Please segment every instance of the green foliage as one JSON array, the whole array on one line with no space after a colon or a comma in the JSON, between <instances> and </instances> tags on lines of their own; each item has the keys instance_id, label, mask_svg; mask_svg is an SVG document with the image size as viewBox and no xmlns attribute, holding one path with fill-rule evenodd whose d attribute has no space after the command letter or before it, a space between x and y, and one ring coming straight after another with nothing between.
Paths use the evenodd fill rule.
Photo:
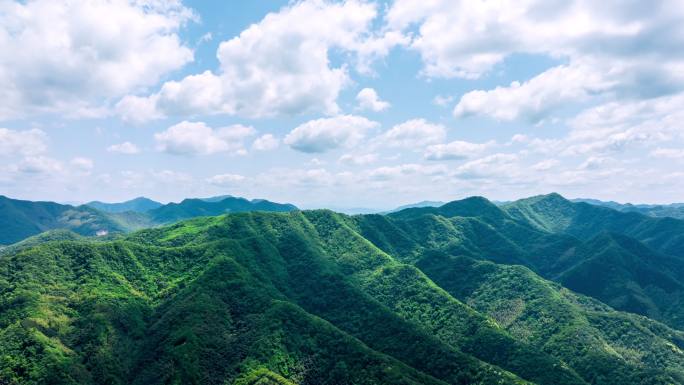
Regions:
<instances>
[{"instance_id":1,"label":"green foliage","mask_svg":"<svg viewBox=\"0 0 684 385\"><path fill-rule=\"evenodd\" d=\"M519 203L523 208L498 207L479 197L432 208L414 208L387 215L347 216L324 210L280 213L252 212L200 218L95 241L67 232L50 232L0 252L0 384L281 384L684 384L684 333L645 317L613 310L609 305L677 324L682 267L680 256L665 252L677 242L675 234L668 246L656 248L638 234L652 234L645 227L624 226L634 214L613 213L593 224L575 223L578 208L555 196ZM225 200L189 202L166 213L171 217L215 214ZM603 232L619 227L608 223L615 219L628 231L617 234ZM560 284L593 297L576 294Z\"/></svg>"},{"instance_id":2,"label":"green foliage","mask_svg":"<svg viewBox=\"0 0 684 385\"><path fill-rule=\"evenodd\" d=\"M219 201L199 199L186 199L179 203L171 203L149 211L148 214L153 223L170 223L189 218L204 216L213 216L228 213L234 213L255 211L286 212L298 209L290 204L281 204L263 200L256 200L250 201L243 198L227 197Z\"/></svg>"},{"instance_id":3,"label":"green foliage","mask_svg":"<svg viewBox=\"0 0 684 385\"><path fill-rule=\"evenodd\" d=\"M123 213L129 211L141 213L164 206L162 204L144 197L139 197L128 201L117 203L106 203L98 201L93 201L86 204L86 205L104 212L113 213Z\"/></svg>"},{"instance_id":4,"label":"green foliage","mask_svg":"<svg viewBox=\"0 0 684 385\"><path fill-rule=\"evenodd\" d=\"M265 211L274 212L284 212L296 210L295 206L288 204L279 204L264 200L247 200L242 198L228 197L216 200L187 199L180 203L172 203L165 205L144 198L140 198L118 204L108 204L100 202L92 202L77 207L49 202L34 202L11 199L0 195L0 246L12 244L46 231L58 229L71 231L81 235L89 236L113 234L120 234L195 217L219 215L231 212Z\"/></svg>"}]
</instances>

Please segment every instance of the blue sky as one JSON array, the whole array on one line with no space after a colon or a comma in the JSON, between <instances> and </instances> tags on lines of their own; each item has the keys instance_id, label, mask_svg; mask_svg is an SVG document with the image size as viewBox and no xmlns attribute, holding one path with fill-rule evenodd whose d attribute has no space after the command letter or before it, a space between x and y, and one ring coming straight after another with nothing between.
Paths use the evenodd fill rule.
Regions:
<instances>
[{"instance_id":1,"label":"blue sky","mask_svg":"<svg viewBox=\"0 0 684 385\"><path fill-rule=\"evenodd\" d=\"M119 201L143 195L160 201L224 194L291 202L303 207L369 207L383 209L421 200L451 200L477 194L501 201L554 191L570 196L637 202L683 202L684 126L684 10L677 1L635 2L548 1L346 0L227 2L140 0L73 2L58 0L0 1L0 193L16 198L80 202L91 200Z\"/></svg>"}]
</instances>

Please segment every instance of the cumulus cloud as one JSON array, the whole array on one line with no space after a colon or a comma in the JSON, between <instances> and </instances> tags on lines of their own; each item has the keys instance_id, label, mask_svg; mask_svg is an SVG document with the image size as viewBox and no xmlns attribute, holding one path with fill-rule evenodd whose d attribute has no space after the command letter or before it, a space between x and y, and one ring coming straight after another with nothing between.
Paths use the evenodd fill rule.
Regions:
<instances>
[{"instance_id":1,"label":"cumulus cloud","mask_svg":"<svg viewBox=\"0 0 684 385\"><path fill-rule=\"evenodd\" d=\"M546 159L544 160L534 164L531 168L536 171L547 171L559 165L560 163L558 160L554 159Z\"/></svg>"},{"instance_id":2,"label":"cumulus cloud","mask_svg":"<svg viewBox=\"0 0 684 385\"><path fill-rule=\"evenodd\" d=\"M275 149L279 146L279 140L271 134L265 134L255 139L252 145L252 149L259 151L267 151Z\"/></svg>"},{"instance_id":3,"label":"cumulus cloud","mask_svg":"<svg viewBox=\"0 0 684 385\"><path fill-rule=\"evenodd\" d=\"M400 124L396 125L382 135L380 139L384 144L394 147L415 148L419 148L431 144L438 143L444 140L446 136L446 129L443 125L431 123L423 119L413 119Z\"/></svg>"},{"instance_id":4,"label":"cumulus cloud","mask_svg":"<svg viewBox=\"0 0 684 385\"><path fill-rule=\"evenodd\" d=\"M92 159L81 157L76 157L71 160L70 163L72 170L78 174L85 175L89 175L94 167L94 163Z\"/></svg>"},{"instance_id":5,"label":"cumulus cloud","mask_svg":"<svg viewBox=\"0 0 684 385\"><path fill-rule=\"evenodd\" d=\"M152 170L147 173L152 178L154 182L161 184L172 185L186 184L192 181L193 177L187 173L171 170ZM145 173L142 173L143 177L145 177Z\"/></svg>"},{"instance_id":6,"label":"cumulus cloud","mask_svg":"<svg viewBox=\"0 0 684 385\"><path fill-rule=\"evenodd\" d=\"M432 176L445 175L447 172L447 168L443 165L425 165L413 163L407 163L394 166L384 166L369 170L365 173L364 178L374 181L385 181L410 176Z\"/></svg>"},{"instance_id":7,"label":"cumulus cloud","mask_svg":"<svg viewBox=\"0 0 684 385\"><path fill-rule=\"evenodd\" d=\"M225 114L253 117L297 114L307 112L334 114L340 111L336 99L343 87L350 82L347 65L332 67L329 51L338 50L356 56L359 61L366 63L368 57L387 51L388 47L400 41L400 34L392 33L378 37L369 35L371 24L377 13L376 4L358 0L349 0L334 3L321 0L294 2L275 13L271 13L230 40L221 42L217 52L220 67L216 72L208 71L165 83L158 92L142 99L134 96L124 98L119 104L119 109L125 116L129 105L143 105L149 119L164 115ZM143 116L127 116L140 120Z\"/></svg>"},{"instance_id":8,"label":"cumulus cloud","mask_svg":"<svg viewBox=\"0 0 684 385\"><path fill-rule=\"evenodd\" d=\"M27 156L20 162L16 168L17 172L29 174L42 174L53 175L61 172L65 169L61 161L45 156Z\"/></svg>"},{"instance_id":9,"label":"cumulus cloud","mask_svg":"<svg viewBox=\"0 0 684 385\"><path fill-rule=\"evenodd\" d=\"M484 143L475 143L463 141L453 141L448 143L434 145L427 147L424 156L428 160L461 160L470 158L479 155L486 150L496 146L496 142L492 141Z\"/></svg>"},{"instance_id":10,"label":"cumulus cloud","mask_svg":"<svg viewBox=\"0 0 684 385\"><path fill-rule=\"evenodd\" d=\"M684 159L684 149L680 148L658 148L650 152L651 157L670 159Z\"/></svg>"},{"instance_id":11,"label":"cumulus cloud","mask_svg":"<svg viewBox=\"0 0 684 385\"><path fill-rule=\"evenodd\" d=\"M274 187L279 190L285 187L291 188L295 190L307 193L311 192L311 189L330 186L341 183L341 179L335 174L323 168L319 167L315 168L298 169L280 168L272 169L257 175L256 180L259 185Z\"/></svg>"},{"instance_id":12,"label":"cumulus cloud","mask_svg":"<svg viewBox=\"0 0 684 385\"><path fill-rule=\"evenodd\" d=\"M453 111L456 117L463 117L471 115L485 115L500 120L508 121L522 119L535 123L545 118L552 111L570 102L575 102L585 100L591 96L609 88L613 83L603 79L602 74L592 67L586 66L572 66L562 65L548 70L522 84L516 81L512 82L508 87L497 87L489 91L478 90L470 91L463 95Z\"/></svg>"},{"instance_id":13,"label":"cumulus cloud","mask_svg":"<svg viewBox=\"0 0 684 385\"><path fill-rule=\"evenodd\" d=\"M127 95L118 102L115 107L116 112L124 121L135 124L141 124L151 120L161 119L165 116L157 109L156 102L158 97L154 96L148 98L131 95Z\"/></svg>"},{"instance_id":14,"label":"cumulus cloud","mask_svg":"<svg viewBox=\"0 0 684 385\"><path fill-rule=\"evenodd\" d=\"M368 110L378 112L382 111L390 107L390 103L387 102L380 99L377 93L374 89L370 88L364 88L357 94L356 98L359 108L363 110Z\"/></svg>"},{"instance_id":15,"label":"cumulus cloud","mask_svg":"<svg viewBox=\"0 0 684 385\"><path fill-rule=\"evenodd\" d=\"M475 114L490 116L499 120L523 119L540 121L557 108L569 102L583 101L592 96L621 99L650 98L684 91L684 58L671 53L684 50L684 12L676 0L667 0L648 5L638 2L625 3L611 0L600 5L582 0L550 3L543 0L534 0L522 2L508 1L397 0L390 7L386 18L387 28L410 34L414 31L409 47L420 54L423 62L422 75L433 78L445 77L478 78L489 73L513 54L525 54L549 57L562 63L527 81L489 90L477 90L466 94L455 109L456 116Z\"/></svg>"},{"instance_id":16,"label":"cumulus cloud","mask_svg":"<svg viewBox=\"0 0 684 385\"><path fill-rule=\"evenodd\" d=\"M27 1L5 1L0 4L0 51L6 53L0 61L0 99L4 100L0 108L0 119L15 118L38 112L59 112L71 115L95 116L107 113L103 106L108 99L119 97L142 87L154 85L161 78L192 60L194 52L180 41L178 31L185 23L196 18L192 11L182 5L179 0L161 1L130 1L126 0L75 2L63 0L31 0Z\"/></svg>"},{"instance_id":17,"label":"cumulus cloud","mask_svg":"<svg viewBox=\"0 0 684 385\"><path fill-rule=\"evenodd\" d=\"M24 131L0 128L0 156L6 156L21 155L25 156L43 153L47 147L47 135L41 130L37 129L23 130Z\"/></svg>"},{"instance_id":18,"label":"cumulus cloud","mask_svg":"<svg viewBox=\"0 0 684 385\"><path fill-rule=\"evenodd\" d=\"M215 129L202 122L194 122L184 121L170 127L166 130L154 135L159 150L168 153L178 155L207 155L222 152L236 154L241 154L245 153L244 142L247 138L254 135L256 131L252 127L240 125L234 125Z\"/></svg>"},{"instance_id":19,"label":"cumulus cloud","mask_svg":"<svg viewBox=\"0 0 684 385\"><path fill-rule=\"evenodd\" d=\"M606 166L615 162L615 160L609 157L591 156L584 161L579 167L580 170L594 170L606 167Z\"/></svg>"},{"instance_id":20,"label":"cumulus cloud","mask_svg":"<svg viewBox=\"0 0 684 385\"><path fill-rule=\"evenodd\" d=\"M284 139L284 143L288 145L295 150L307 153L320 153L342 147L348 147L356 145L366 136L367 132L379 126L378 123L359 116L349 115L342 115L335 117L318 119L309 121L293 129Z\"/></svg>"},{"instance_id":21,"label":"cumulus cloud","mask_svg":"<svg viewBox=\"0 0 684 385\"><path fill-rule=\"evenodd\" d=\"M617 1L610 1L600 6L582 0L554 3L552 7L545 0L486 2L439 0L430 1L408 0L396 0L390 8L387 17L387 24L391 29L402 30L418 25L418 32L411 43L411 47L420 53L424 63L424 72L429 76L454 77L478 77L491 70L493 66L515 52L548 54L556 57L601 56L608 58L634 57L636 53L649 53L656 57L671 58L670 50L683 42L681 21L684 14L674 0L661 2L656 6L650 6L637 2L627 4Z\"/></svg>"},{"instance_id":22,"label":"cumulus cloud","mask_svg":"<svg viewBox=\"0 0 684 385\"><path fill-rule=\"evenodd\" d=\"M119 144L115 144L108 147L107 151L112 153L125 154L129 155L136 154L140 153L140 149L136 145L132 143L127 141Z\"/></svg>"},{"instance_id":23,"label":"cumulus cloud","mask_svg":"<svg viewBox=\"0 0 684 385\"><path fill-rule=\"evenodd\" d=\"M515 163L519 160L519 156L515 154L497 153L482 158L470 161L460 166L454 171L453 175L459 178L466 179L479 179L499 177L510 178L517 176L521 170Z\"/></svg>"},{"instance_id":24,"label":"cumulus cloud","mask_svg":"<svg viewBox=\"0 0 684 385\"><path fill-rule=\"evenodd\" d=\"M434 104L441 107L446 107L450 105L454 100L454 97L450 95L438 95L433 98L433 104Z\"/></svg>"},{"instance_id":25,"label":"cumulus cloud","mask_svg":"<svg viewBox=\"0 0 684 385\"><path fill-rule=\"evenodd\" d=\"M378 155L374 153L367 154L345 154L341 156L338 160L338 162L344 164L354 166L362 166L374 163L378 160Z\"/></svg>"},{"instance_id":26,"label":"cumulus cloud","mask_svg":"<svg viewBox=\"0 0 684 385\"><path fill-rule=\"evenodd\" d=\"M246 179L244 176L236 174L218 174L220 175L215 175L205 180L209 183L216 186L224 187L229 186L233 186L245 180Z\"/></svg>"}]
</instances>

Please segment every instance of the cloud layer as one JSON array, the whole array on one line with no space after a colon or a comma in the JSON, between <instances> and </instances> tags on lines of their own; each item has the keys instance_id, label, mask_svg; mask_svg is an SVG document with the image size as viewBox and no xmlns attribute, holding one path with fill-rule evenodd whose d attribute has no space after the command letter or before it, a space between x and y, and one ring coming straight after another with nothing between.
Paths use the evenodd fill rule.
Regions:
<instances>
[{"instance_id":1,"label":"cloud layer","mask_svg":"<svg viewBox=\"0 0 684 385\"><path fill-rule=\"evenodd\" d=\"M123 0L76 2L61 0L31 0L24 2L6 1L0 2L0 51L5 53L0 60L0 97L3 101L0 107L0 120L21 117L38 112L55 112L77 116L105 115L105 101L124 95L141 87L152 86L164 76L193 60L193 51L181 42L178 32L184 24L197 18L193 12L178 1L131 1Z\"/></svg>"}]
</instances>

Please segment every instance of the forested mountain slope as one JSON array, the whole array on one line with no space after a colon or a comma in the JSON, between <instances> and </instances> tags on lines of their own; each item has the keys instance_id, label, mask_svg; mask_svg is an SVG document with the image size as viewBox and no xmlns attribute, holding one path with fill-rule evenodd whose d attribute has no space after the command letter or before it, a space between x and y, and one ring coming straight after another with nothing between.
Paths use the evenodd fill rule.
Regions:
<instances>
[{"instance_id":1,"label":"forested mountain slope","mask_svg":"<svg viewBox=\"0 0 684 385\"><path fill-rule=\"evenodd\" d=\"M518 201L498 207L484 198L475 197L449 203L438 208L413 208L384 216L372 215L353 217L359 232L381 249L408 262L414 262L428 251L436 251L449 255L463 256L505 264L524 265L545 278L557 281L578 292L592 296L618 309L633 312L660 320L680 329L684 328L684 254L682 247L684 240L684 221L668 218L653 218L635 213L625 213L584 203L571 203L555 193Z\"/></svg>"},{"instance_id":2,"label":"forested mountain slope","mask_svg":"<svg viewBox=\"0 0 684 385\"><path fill-rule=\"evenodd\" d=\"M153 223L163 224L172 223L180 220L203 216L214 216L229 213L234 213L256 211L281 212L295 211L297 207L291 204L284 204L276 203L265 200L248 200L243 198L227 196L214 199L210 198L206 199L186 199L179 203L170 203L156 209L148 211L147 214Z\"/></svg>"},{"instance_id":3,"label":"forested mountain slope","mask_svg":"<svg viewBox=\"0 0 684 385\"><path fill-rule=\"evenodd\" d=\"M118 204L107 204L95 202L79 206L64 205L52 202L37 202L11 199L0 195L0 246L15 243L46 231L58 229L69 230L82 235L89 236L124 233L201 216L213 216L233 212L262 211L284 212L298 209L294 205L276 203L265 200L250 200L232 197L217 197L209 200L195 199L187 199L179 203L171 203L164 205L142 198Z\"/></svg>"},{"instance_id":4,"label":"forested mountain slope","mask_svg":"<svg viewBox=\"0 0 684 385\"><path fill-rule=\"evenodd\" d=\"M120 213L130 211L142 213L163 206L163 204L144 197L140 197L123 202L113 203L108 203L97 201L88 202L86 205L97 209L101 211L113 213Z\"/></svg>"},{"instance_id":5,"label":"forested mountain slope","mask_svg":"<svg viewBox=\"0 0 684 385\"><path fill-rule=\"evenodd\" d=\"M95 235L99 232L122 232L126 230L126 226L115 218L88 206L76 206L58 204L53 202L37 202L11 199L0 195L0 245L8 245L48 230L57 229L67 229L83 235Z\"/></svg>"},{"instance_id":6,"label":"forested mountain slope","mask_svg":"<svg viewBox=\"0 0 684 385\"><path fill-rule=\"evenodd\" d=\"M655 204L629 204L631 203L621 204L613 201L608 202L592 199L574 199L573 202L583 202L599 206L603 206L624 212L635 212L654 217L670 217L678 219L684 219L684 203L677 203L661 205Z\"/></svg>"},{"instance_id":7,"label":"forested mountain slope","mask_svg":"<svg viewBox=\"0 0 684 385\"><path fill-rule=\"evenodd\" d=\"M517 261L553 265L547 258L532 258L530 248L515 247L519 236L565 245L581 241L540 231L488 206L486 201L478 199L448 205L440 211L350 217L324 210L286 213L255 212L194 219L169 226L145 230L110 241L60 240L32 243L0 257L0 358L0 379L9 384L493 384L672 384L684 382L684 333L644 317L618 312L595 300L571 292L523 267L491 262ZM486 248L494 241L508 241L503 246ZM502 229L498 237L482 230Z\"/></svg>"}]
</instances>

